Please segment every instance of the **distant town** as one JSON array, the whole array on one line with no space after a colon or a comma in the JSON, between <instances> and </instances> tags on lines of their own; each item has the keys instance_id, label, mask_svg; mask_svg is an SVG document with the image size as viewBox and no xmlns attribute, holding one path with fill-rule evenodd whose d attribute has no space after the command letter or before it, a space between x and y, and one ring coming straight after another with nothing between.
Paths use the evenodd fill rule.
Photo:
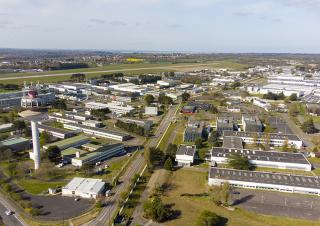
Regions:
<instances>
[{"instance_id":1,"label":"distant town","mask_svg":"<svg viewBox=\"0 0 320 226\"><path fill-rule=\"evenodd\" d=\"M61 225L262 225L319 225L320 195L320 60L319 55L260 54L131 53L96 51L76 51L24 50L2 49L0 56L0 225ZM215 219L216 224L203 224L209 219Z\"/></svg>"}]
</instances>

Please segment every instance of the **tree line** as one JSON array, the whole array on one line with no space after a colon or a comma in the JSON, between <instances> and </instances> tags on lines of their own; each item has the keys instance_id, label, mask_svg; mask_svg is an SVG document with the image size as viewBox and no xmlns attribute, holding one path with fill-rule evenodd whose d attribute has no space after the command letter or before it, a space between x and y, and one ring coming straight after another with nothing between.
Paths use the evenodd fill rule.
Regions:
<instances>
[{"instance_id":1,"label":"tree line","mask_svg":"<svg viewBox=\"0 0 320 226\"><path fill-rule=\"evenodd\" d=\"M141 136L147 136L148 134L148 133L145 129L144 127L140 126L136 125L138 124L131 123L127 123L120 120L117 120L117 122L115 124L116 127L123 129L129 132L137 134Z\"/></svg>"}]
</instances>

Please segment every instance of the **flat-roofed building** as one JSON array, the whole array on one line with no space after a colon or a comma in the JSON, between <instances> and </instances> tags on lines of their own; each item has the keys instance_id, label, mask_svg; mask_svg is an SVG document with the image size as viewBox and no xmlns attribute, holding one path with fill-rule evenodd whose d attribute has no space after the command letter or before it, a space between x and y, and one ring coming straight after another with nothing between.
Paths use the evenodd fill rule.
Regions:
<instances>
[{"instance_id":1,"label":"flat-roofed building","mask_svg":"<svg viewBox=\"0 0 320 226\"><path fill-rule=\"evenodd\" d=\"M131 112L135 109L132 106L128 105L125 103L123 102L114 101L107 103L91 102L87 102L85 105L85 107L91 110L94 109L103 109L108 108L111 112L115 114L120 115L126 114Z\"/></svg>"},{"instance_id":2,"label":"flat-roofed building","mask_svg":"<svg viewBox=\"0 0 320 226\"><path fill-rule=\"evenodd\" d=\"M118 118L118 120L119 120L126 123L134 124L138 126L142 127L147 131L151 130L153 123L153 121L151 120L145 120L130 118Z\"/></svg>"},{"instance_id":3,"label":"flat-roofed building","mask_svg":"<svg viewBox=\"0 0 320 226\"><path fill-rule=\"evenodd\" d=\"M220 168L216 168L212 167L209 171L209 175L208 184L212 186L219 186L227 182L233 187L243 188L250 189L255 189L275 191L293 193L297 193L315 195L320 195L320 178L318 177L296 175L280 173L263 172L253 171L239 170Z\"/></svg>"},{"instance_id":4,"label":"flat-roofed building","mask_svg":"<svg viewBox=\"0 0 320 226\"><path fill-rule=\"evenodd\" d=\"M217 131L219 135L222 135L224 131L233 131L235 129L234 120L232 116L219 116L218 118L217 116L216 125Z\"/></svg>"},{"instance_id":5,"label":"flat-roofed building","mask_svg":"<svg viewBox=\"0 0 320 226\"><path fill-rule=\"evenodd\" d=\"M200 125L194 126L187 126L185 130L184 131L184 142L194 142L199 138L204 138L205 133L204 128L204 126L202 122Z\"/></svg>"},{"instance_id":6,"label":"flat-roofed building","mask_svg":"<svg viewBox=\"0 0 320 226\"><path fill-rule=\"evenodd\" d=\"M54 113L56 114L48 115L49 120L50 119L52 119L58 122L63 123L80 123L80 121L76 119L68 117L66 117L61 114L60 114Z\"/></svg>"},{"instance_id":7,"label":"flat-roofed building","mask_svg":"<svg viewBox=\"0 0 320 226\"><path fill-rule=\"evenodd\" d=\"M260 167L297 170L310 171L312 170L312 166L310 162L306 158L303 154L299 153L280 152L272 151L265 151L244 149L230 148L218 147L214 147L211 151L211 159L212 163L217 162L215 163L220 163L224 164L228 163L230 156L235 154L239 154L248 158L251 164Z\"/></svg>"},{"instance_id":8,"label":"flat-roofed building","mask_svg":"<svg viewBox=\"0 0 320 226\"><path fill-rule=\"evenodd\" d=\"M64 139L72 137L76 134L75 133L71 131L66 130L59 128L57 128L49 126L42 124L38 124L38 128L40 133L45 132L46 132L50 135L57 138Z\"/></svg>"},{"instance_id":9,"label":"flat-roofed building","mask_svg":"<svg viewBox=\"0 0 320 226\"><path fill-rule=\"evenodd\" d=\"M180 145L176 153L176 159L175 159L178 164L178 166L191 166L194 162L196 151L196 146L194 145L186 145L182 144L184 145Z\"/></svg>"},{"instance_id":10,"label":"flat-roofed building","mask_svg":"<svg viewBox=\"0 0 320 226\"><path fill-rule=\"evenodd\" d=\"M21 151L29 149L31 145L31 141L30 140L23 137L13 137L15 138L10 138L3 141L0 141L0 146L3 146L8 148L12 150L13 151Z\"/></svg>"},{"instance_id":11,"label":"flat-roofed building","mask_svg":"<svg viewBox=\"0 0 320 226\"><path fill-rule=\"evenodd\" d=\"M148 106L146 106L145 109L145 115L150 115L157 116L158 114L158 107Z\"/></svg>"},{"instance_id":12,"label":"flat-roofed building","mask_svg":"<svg viewBox=\"0 0 320 226\"><path fill-rule=\"evenodd\" d=\"M81 167L86 164L94 164L98 162L103 161L107 159L123 153L124 153L124 146L122 143L120 143L116 144L103 145L99 148L91 151L87 151L80 149L71 147L61 152L64 161L66 161L70 162L74 166Z\"/></svg>"},{"instance_id":13,"label":"flat-roofed building","mask_svg":"<svg viewBox=\"0 0 320 226\"><path fill-rule=\"evenodd\" d=\"M103 127L103 123L101 121L93 120L88 120L84 121L80 124L87 126L96 128L100 128Z\"/></svg>"},{"instance_id":14,"label":"flat-roofed building","mask_svg":"<svg viewBox=\"0 0 320 226\"><path fill-rule=\"evenodd\" d=\"M117 132L118 131L109 130L101 128L95 128L79 124L73 124L69 123L67 124L63 124L64 128L77 131L81 131L86 134L95 136L105 138L111 139L119 141L125 141L131 138L132 137L128 134Z\"/></svg>"},{"instance_id":15,"label":"flat-roofed building","mask_svg":"<svg viewBox=\"0 0 320 226\"><path fill-rule=\"evenodd\" d=\"M229 136L231 137L223 137L223 147L226 148L230 148L243 149L243 146L242 139L238 137L233 137Z\"/></svg>"},{"instance_id":16,"label":"flat-roofed building","mask_svg":"<svg viewBox=\"0 0 320 226\"><path fill-rule=\"evenodd\" d=\"M255 143L260 144L266 144L274 146L282 146L287 143L288 145L298 149L301 149L303 146L303 141L297 136L293 134L287 134L267 133L246 132L232 131L224 131L223 136L224 137L240 137L244 143L253 144Z\"/></svg>"},{"instance_id":17,"label":"flat-roofed building","mask_svg":"<svg viewBox=\"0 0 320 226\"><path fill-rule=\"evenodd\" d=\"M95 199L103 195L106 187L106 183L101 180L103 179L98 179L84 178L74 177L66 186L62 187L62 195L64 196L68 196L86 198L90 198Z\"/></svg>"},{"instance_id":18,"label":"flat-roofed building","mask_svg":"<svg viewBox=\"0 0 320 226\"><path fill-rule=\"evenodd\" d=\"M64 150L70 147L79 147L84 144L89 142L89 138L86 136L82 135L78 135L78 136L73 137L59 141L58 141L54 143L44 145L43 148L44 149L46 150L47 149L51 146L57 146L60 150Z\"/></svg>"},{"instance_id":19,"label":"flat-roofed building","mask_svg":"<svg viewBox=\"0 0 320 226\"><path fill-rule=\"evenodd\" d=\"M257 116L247 115L242 115L242 120L243 130L246 132L262 132L263 130L263 125L259 118Z\"/></svg>"}]
</instances>

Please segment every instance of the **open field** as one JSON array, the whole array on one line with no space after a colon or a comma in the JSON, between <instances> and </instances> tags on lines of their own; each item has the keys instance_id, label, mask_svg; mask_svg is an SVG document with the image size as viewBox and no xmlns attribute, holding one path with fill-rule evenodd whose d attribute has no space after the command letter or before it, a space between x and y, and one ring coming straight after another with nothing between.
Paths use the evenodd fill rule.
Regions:
<instances>
[{"instance_id":1,"label":"open field","mask_svg":"<svg viewBox=\"0 0 320 226\"><path fill-rule=\"evenodd\" d=\"M142 63L144 64L117 64L100 67L92 68L78 69L64 70L44 72L34 73L18 73L0 74L0 83L4 83L21 84L25 81L29 82L34 81L45 82L56 82L68 80L73 73L85 73L87 78L91 78L96 77L100 75L105 74L120 72L124 72L128 74L154 73L166 71L185 71L203 68L228 68L232 70L243 70L247 68L247 65L239 64L234 62L230 60L231 61L222 61L210 62L203 64L194 64L186 63L174 64L170 63L156 64Z\"/></svg>"},{"instance_id":2,"label":"open field","mask_svg":"<svg viewBox=\"0 0 320 226\"><path fill-rule=\"evenodd\" d=\"M214 212L228 219L227 226L259 226L263 225L268 226L298 226L302 225L315 226L320 224L316 222L282 217L270 216L252 213L241 209L237 209L234 211L230 211L222 207L217 206L209 199L205 197L193 197L179 196L184 193L195 194L199 194L207 191L207 178L206 173L193 171L186 169L181 169L174 172L170 182L170 186L168 190L162 198L167 204L173 204L173 209L181 211L181 215L176 219L164 223L169 226L188 225L192 225L199 216L202 211L207 210Z\"/></svg>"},{"instance_id":3,"label":"open field","mask_svg":"<svg viewBox=\"0 0 320 226\"><path fill-rule=\"evenodd\" d=\"M47 182L38 180L30 179L22 179L17 181L17 184L27 192L31 194L41 194L41 193L46 191L50 188L54 188L59 186L63 186L67 183L65 182Z\"/></svg>"}]
</instances>

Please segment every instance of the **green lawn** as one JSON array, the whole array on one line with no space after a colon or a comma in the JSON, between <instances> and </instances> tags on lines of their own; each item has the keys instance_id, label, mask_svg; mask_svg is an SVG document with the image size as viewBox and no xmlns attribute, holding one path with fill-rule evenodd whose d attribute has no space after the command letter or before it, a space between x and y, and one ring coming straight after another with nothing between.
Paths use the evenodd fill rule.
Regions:
<instances>
[{"instance_id":1,"label":"green lawn","mask_svg":"<svg viewBox=\"0 0 320 226\"><path fill-rule=\"evenodd\" d=\"M58 186L63 186L67 183L65 182L46 182L38 180L32 179L20 179L15 182L22 188L25 189L26 192L33 194L40 194L48 190L48 188L54 188Z\"/></svg>"},{"instance_id":2,"label":"green lawn","mask_svg":"<svg viewBox=\"0 0 320 226\"><path fill-rule=\"evenodd\" d=\"M163 151L164 151L170 139L170 137L171 137L176 126L177 125L173 123L171 124L170 125L166 131L166 132L163 137L163 138L159 144L158 147L160 149Z\"/></svg>"},{"instance_id":3,"label":"green lawn","mask_svg":"<svg viewBox=\"0 0 320 226\"><path fill-rule=\"evenodd\" d=\"M176 219L166 222L165 225L172 226L178 226L182 225L186 226L193 225L202 211L207 210L214 212L228 219L227 226L298 226L303 225L314 226L319 225L320 222L316 222L296 219L258 214L240 209L236 209L235 211L230 211L222 207L217 207L209 198L201 198L181 196L184 193L197 194L206 192L208 188L207 183L207 174L202 172L198 172L187 169L181 169L174 172L169 182L171 184L168 189L162 197L165 203L173 204L173 209L181 211L181 215Z\"/></svg>"}]
</instances>

